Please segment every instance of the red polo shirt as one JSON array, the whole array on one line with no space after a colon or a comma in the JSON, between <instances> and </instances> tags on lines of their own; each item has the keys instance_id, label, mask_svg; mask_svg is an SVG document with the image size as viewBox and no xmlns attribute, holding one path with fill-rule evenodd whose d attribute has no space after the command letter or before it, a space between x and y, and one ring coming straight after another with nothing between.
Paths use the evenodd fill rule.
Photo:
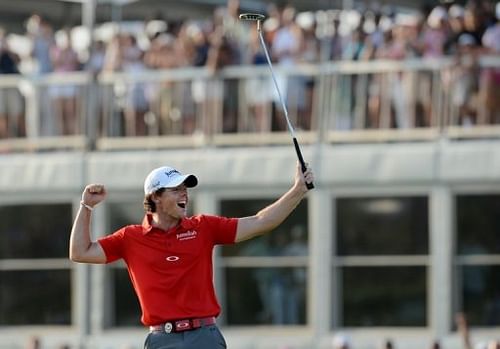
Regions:
<instances>
[{"instance_id":1,"label":"red polo shirt","mask_svg":"<svg viewBox=\"0 0 500 349\"><path fill-rule=\"evenodd\" d=\"M204 215L183 218L178 226L166 231L151 226L151 215L146 215L142 225L125 226L112 234L98 240L106 255L107 263L123 258L127 265L130 278L140 303L142 311L141 321L146 326L159 324L171 320L216 316L220 313L220 307L217 301L213 284L212 250L215 245L234 243L238 219Z\"/></svg>"}]
</instances>

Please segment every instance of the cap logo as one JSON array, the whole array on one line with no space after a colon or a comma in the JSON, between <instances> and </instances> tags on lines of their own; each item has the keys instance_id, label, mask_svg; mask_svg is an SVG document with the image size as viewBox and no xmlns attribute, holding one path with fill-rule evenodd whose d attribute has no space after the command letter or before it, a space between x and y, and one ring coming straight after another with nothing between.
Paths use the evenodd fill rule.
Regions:
<instances>
[{"instance_id":1,"label":"cap logo","mask_svg":"<svg viewBox=\"0 0 500 349\"><path fill-rule=\"evenodd\" d=\"M178 171L174 169L171 170L166 172L165 171L165 175L169 177L170 177L174 174L180 174L179 171Z\"/></svg>"},{"instance_id":2,"label":"cap logo","mask_svg":"<svg viewBox=\"0 0 500 349\"><path fill-rule=\"evenodd\" d=\"M158 187L159 187L161 183L160 181L156 181L158 182L153 183L149 186L149 190L153 190Z\"/></svg>"}]
</instances>

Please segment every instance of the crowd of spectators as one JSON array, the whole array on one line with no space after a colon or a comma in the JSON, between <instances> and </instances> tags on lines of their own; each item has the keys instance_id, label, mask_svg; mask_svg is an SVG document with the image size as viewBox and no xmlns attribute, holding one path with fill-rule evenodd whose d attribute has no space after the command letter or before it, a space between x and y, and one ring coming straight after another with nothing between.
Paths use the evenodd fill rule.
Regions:
<instances>
[{"instance_id":1,"label":"crowd of spectators","mask_svg":"<svg viewBox=\"0 0 500 349\"><path fill-rule=\"evenodd\" d=\"M204 20L190 19L171 21L160 19L145 21L139 26L127 26L123 23L113 31L97 30L92 41L82 28L55 28L44 18L34 14L27 20L25 36L9 35L4 30L0 30L0 74L42 75L48 73L65 73L85 70L97 75L104 72L119 72L138 74L152 70L194 67L205 67L213 78L199 78L188 85L165 81L158 85L137 83L114 87L113 93L118 104L123 126L115 133L130 136L151 134L152 124L157 134L181 133L190 134L201 127L202 131L236 132L243 129L252 131L285 130L283 118L279 117L280 107L270 111L277 96L267 79L249 79L246 83L246 98L252 118L243 128L237 124L237 81L217 79L217 71L226 66L248 64L252 65L267 64L254 23L239 21L240 5L239 0L228 0L226 6L215 8L212 18ZM477 57L484 54L500 55L500 5L491 0L469 0L464 4L450 0L444 0L436 6L406 13L390 7L373 6L369 8L298 13L293 6L269 6L263 26L263 34L275 65L280 67L340 60L368 61L378 59L402 60L415 58L434 59L451 55L456 59L455 69L442 73L443 86L449 89L459 125L500 123L500 68L479 69ZM417 90L412 92L418 101L417 117L410 120L404 117L405 100L404 91L413 84L402 73L391 81L393 98L391 127L401 128L431 125L431 75L421 74ZM41 100L50 102L46 114L53 114L55 133L68 135L81 133L82 124L79 120L80 95L78 87L70 84L57 84L41 92ZM300 76L285 77L278 74L277 80L288 103L292 105L296 124L299 128L310 129L315 80ZM0 138L24 136L25 132L22 94L15 88L1 88L0 93ZM381 128L380 79L372 75L368 91L365 128ZM196 120L196 115L202 115L202 126Z\"/></svg>"}]
</instances>

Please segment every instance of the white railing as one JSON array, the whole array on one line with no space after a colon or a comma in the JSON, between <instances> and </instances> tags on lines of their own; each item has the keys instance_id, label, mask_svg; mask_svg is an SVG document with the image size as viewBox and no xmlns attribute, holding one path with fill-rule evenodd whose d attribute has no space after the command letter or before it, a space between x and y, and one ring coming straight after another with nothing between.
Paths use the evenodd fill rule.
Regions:
<instances>
[{"instance_id":1,"label":"white railing","mask_svg":"<svg viewBox=\"0 0 500 349\"><path fill-rule=\"evenodd\" d=\"M34 150L56 148L101 149L188 147L269 144L289 143L284 121L267 65L227 67L213 75L203 68L191 68L133 73L104 73L95 78L86 72L51 74L42 77L0 76L0 91L7 97L7 91L17 91L23 108L22 115L8 115L7 130L0 140L0 151ZM293 123L299 131L299 138L302 143L325 142L375 142L421 140L432 140L440 137L457 138L500 137L500 111L492 108L485 101L492 87L483 83L483 76L500 69L500 57L481 57L477 71L459 64L455 59L352 62L331 62L314 65L300 65L286 69L276 64L275 71Z\"/></svg>"}]
</instances>

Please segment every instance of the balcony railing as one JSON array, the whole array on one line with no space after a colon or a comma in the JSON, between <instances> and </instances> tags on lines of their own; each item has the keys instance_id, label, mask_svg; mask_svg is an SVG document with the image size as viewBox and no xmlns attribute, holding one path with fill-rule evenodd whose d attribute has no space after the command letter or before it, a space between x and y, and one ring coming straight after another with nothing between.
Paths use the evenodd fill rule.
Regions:
<instances>
[{"instance_id":1,"label":"balcony railing","mask_svg":"<svg viewBox=\"0 0 500 349\"><path fill-rule=\"evenodd\" d=\"M86 72L56 74L34 77L4 75L0 77L0 92L3 98L0 150L4 152L56 149L96 150L217 146L284 144L289 142L281 107L267 66L229 66L213 74L202 68L191 68L133 73L103 73L96 77ZM288 110L302 143L327 142L372 142L433 140L441 137L454 138L500 137L500 106L494 96L499 87L500 57L485 56L472 63L456 59L354 62L332 62L315 65L300 65L285 69L276 64L275 69L281 92L285 97Z\"/></svg>"}]
</instances>

